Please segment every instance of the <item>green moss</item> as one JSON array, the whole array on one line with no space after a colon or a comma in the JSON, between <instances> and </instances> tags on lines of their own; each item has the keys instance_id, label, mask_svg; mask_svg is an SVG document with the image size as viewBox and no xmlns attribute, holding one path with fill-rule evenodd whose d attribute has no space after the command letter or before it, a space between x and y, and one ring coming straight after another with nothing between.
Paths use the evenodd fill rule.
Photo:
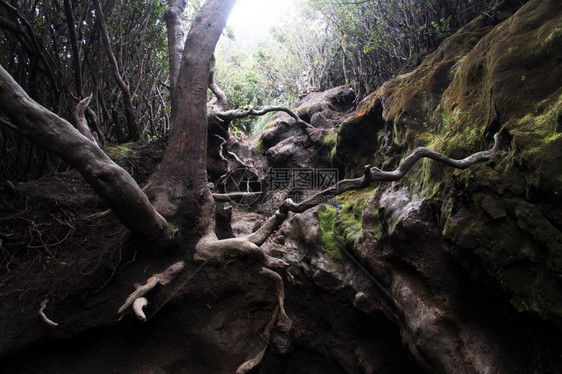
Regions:
<instances>
[{"instance_id":1,"label":"green moss","mask_svg":"<svg viewBox=\"0 0 562 374\"><path fill-rule=\"evenodd\" d=\"M525 116L519 121L511 126L513 152L510 156L512 167L522 168L524 178L527 184L527 196L532 197L534 191L541 191L555 197L562 196L562 177L559 166L562 159L562 137L561 133L562 105L562 95L556 95L556 100L552 100L552 104L539 103L534 112ZM541 109L542 113L537 113Z\"/></svg>"},{"instance_id":2,"label":"green moss","mask_svg":"<svg viewBox=\"0 0 562 374\"><path fill-rule=\"evenodd\" d=\"M343 202L340 213L335 207L327 205L321 208L318 213L322 248L326 257L327 258L337 262L342 261L342 256L339 247L357 247L362 236L362 228L363 210L365 206L365 202L372 191L359 190L361 191L350 191L339 196L338 199Z\"/></svg>"},{"instance_id":3,"label":"green moss","mask_svg":"<svg viewBox=\"0 0 562 374\"><path fill-rule=\"evenodd\" d=\"M340 221L341 223L338 228L347 243L353 246L357 246L362 236L362 229L363 209L365 205L366 197L354 200L347 200L342 206Z\"/></svg>"},{"instance_id":4,"label":"green moss","mask_svg":"<svg viewBox=\"0 0 562 374\"><path fill-rule=\"evenodd\" d=\"M323 143L330 147L334 147L336 145L337 141L337 133L335 133L327 132L323 137Z\"/></svg>"},{"instance_id":5,"label":"green moss","mask_svg":"<svg viewBox=\"0 0 562 374\"><path fill-rule=\"evenodd\" d=\"M267 151L263 142L262 136L260 136L252 149L253 152L257 154L262 155Z\"/></svg>"},{"instance_id":6,"label":"green moss","mask_svg":"<svg viewBox=\"0 0 562 374\"><path fill-rule=\"evenodd\" d=\"M318 211L318 215L320 230L320 236L322 249L326 258L339 262L343 259L339 248L341 243L341 239L338 240L335 227L337 219L337 208L327 205L326 205Z\"/></svg>"},{"instance_id":7,"label":"green moss","mask_svg":"<svg viewBox=\"0 0 562 374\"><path fill-rule=\"evenodd\" d=\"M536 135L542 137L546 141L551 141L556 139L562 129L560 127L559 118L562 114L562 95L560 95L553 100L545 100L529 108L529 113L520 119L514 127L521 131L533 132Z\"/></svg>"},{"instance_id":8,"label":"green moss","mask_svg":"<svg viewBox=\"0 0 562 374\"><path fill-rule=\"evenodd\" d=\"M356 248L359 246L363 233L363 214L367 200L372 196L373 188L365 188L367 189L349 191L339 196L337 199L343 202L337 228L339 235L347 246Z\"/></svg>"},{"instance_id":9,"label":"green moss","mask_svg":"<svg viewBox=\"0 0 562 374\"><path fill-rule=\"evenodd\" d=\"M336 148L338 135L337 132L327 132L323 137L322 142L330 149L329 156L331 162L334 158L336 153Z\"/></svg>"},{"instance_id":10,"label":"green moss","mask_svg":"<svg viewBox=\"0 0 562 374\"><path fill-rule=\"evenodd\" d=\"M271 129L275 128L276 122L274 121L270 121L268 122L267 122L263 128L263 131L271 130Z\"/></svg>"},{"instance_id":11,"label":"green moss","mask_svg":"<svg viewBox=\"0 0 562 374\"><path fill-rule=\"evenodd\" d=\"M519 310L530 310L546 318L562 317L562 303L559 294L562 265L562 237L553 222L561 222L560 207L562 196L562 90L559 83L562 76L559 47L562 37L560 22L561 2L530 0L512 17L494 26L484 17L480 17L464 27L425 59L414 71L398 76L387 82L359 106L355 115L344 122L340 128L337 156L342 160L348 177L361 175L363 164L382 166L388 171L417 146L424 146L456 159L491 148L492 142L488 135L496 130L502 133L503 149L492 160L474 165L465 170L457 170L427 158L413 167L400 183L432 200L441 207L444 236L460 248L461 256L477 256L481 261L483 269L493 275L512 299L513 305ZM333 235L347 245L361 244L361 235L367 227L376 226L378 211L354 195L341 197L342 206ZM394 159L385 166L380 160L381 155ZM388 147L387 135L392 135L393 147Z\"/></svg>"},{"instance_id":12,"label":"green moss","mask_svg":"<svg viewBox=\"0 0 562 374\"><path fill-rule=\"evenodd\" d=\"M123 162L133 151L132 147L136 143L132 142L120 144L114 145L108 145L103 148L104 152L113 160L118 163Z\"/></svg>"}]
</instances>

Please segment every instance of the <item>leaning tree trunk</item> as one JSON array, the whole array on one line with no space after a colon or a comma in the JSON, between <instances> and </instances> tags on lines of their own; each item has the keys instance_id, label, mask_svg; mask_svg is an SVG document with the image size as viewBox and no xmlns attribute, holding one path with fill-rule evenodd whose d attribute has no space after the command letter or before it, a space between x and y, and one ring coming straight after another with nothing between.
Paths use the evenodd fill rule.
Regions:
<instances>
[{"instance_id":1,"label":"leaning tree trunk","mask_svg":"<svg viewBox=\"0 0 562 374\"><path fill-rule=\"evenodd\" d=\"M207 95L209 74L215 47L224 27L235 0L209 0L202 7L191 26L186 40L181 62L172 94L172 103L171 124L168 143L165 154L159 169L150 179L145 191L158 211L167 217L182 215L180 207L186 207L190 209L188 216L198 216L197 207L202 205L198 198L203 194L209 196L206 168L207 134Z\"/></svg>"},{"instance_id":2,"label":"leaning tree trunk","mask_svg":"<svg viewBox=\"0 0 562 374\"><path fill-rule=\"evenodd\" d=\"M154 209L145 195L131 176L124 170L112 161L96 144L85 137L68 122L46 109L29 97L0 64L0 112L6 115L22 134L30 139L36 144L56 154L69 162L80 171L84 178L109 205L115 214L131 231L135 236L147 238L161 237L167 228L166 220Z\"/></svg>"}]
</instances>

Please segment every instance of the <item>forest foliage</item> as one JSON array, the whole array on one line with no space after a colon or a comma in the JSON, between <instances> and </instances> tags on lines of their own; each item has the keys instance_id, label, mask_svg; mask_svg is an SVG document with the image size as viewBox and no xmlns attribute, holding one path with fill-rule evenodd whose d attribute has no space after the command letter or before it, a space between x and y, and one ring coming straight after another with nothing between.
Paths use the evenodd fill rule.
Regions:
<instances>
[{"instance_id":1,"label":"forest foliage","mask_svg":"<svg viewBox=\"0 0 562 374\"><path fill-rule=\"evenodd\" d=\"M136 0L124 2L101 0L84 1L70 0L54 0L49 2L0 0L0 63L36 101L63 118L71 120L73 111L79 100L92 94L93 98L86 116L90 127L100 143L122 143L133 140L153 141L165 136L169 125L169 74L166 24L163 18L167 2L155 0ZM440 41L479 13L487 9L488 0L371 0L298 0L299 15L287 24L270 29L271 38L253 49L218 53L216 80L229 97L230 107L288 105L303 94L344 84L352 85L360 99L409 64L416 64L424 54L436 47ZM1 170L0 179L26 180L67 166L34 146L18 133L0 113ZM108 51L104 46L101 19L95 10L97 1L102 9L117 72L112 70ZM183 17L186 29L203 1L189 0ZM232 132L256 132L268 119L264 118L257 125L247 121L238 123ZM227 30L224 37L237 37ZM125 85L119 84L117 74Z\"/></svg>"}]
</instances>

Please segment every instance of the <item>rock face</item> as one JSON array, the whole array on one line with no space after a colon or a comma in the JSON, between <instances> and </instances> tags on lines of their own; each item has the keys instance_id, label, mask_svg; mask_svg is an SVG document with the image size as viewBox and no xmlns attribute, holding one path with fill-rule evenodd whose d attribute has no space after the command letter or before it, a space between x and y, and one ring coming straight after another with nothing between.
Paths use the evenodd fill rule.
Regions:
<instances>
[{"instance_id":1,"label":"rock face","mask_svg":"<svg viewBox=\"0 0 562 374\"><path fill-rule=\"evenodd\" d=\"M561 260L562 252L562 168L562 138L561 134L562 102L562 50L555 46L562 45L562 3L555 1L530 1L513 15L495 25L487 16L479 17L448 39L415 70L389 81L359 104L357 112L341 125L335 157L349 176L357 176L366 162L391 169L416 146L425 146L458 158L488 147L493 134L500 131L504 150L496 159L463 171L455 171L429 161L423 162L400 182L390 186L377 186L363 212L362 236L353 246L356 253L383 282L392 295L403 337L413 354L428 370L443 372L508 372L533 370L532 363L522 360L519 352L525 345L516 346L509 341L523 336L521 326L549 326L556 331L562 328ZM508 329L513 329L512 334L502 334Z\"/></svg>"},{"instance_id":2,"label":"rock face","mask_svg":"<svg viewBox=\"0 0 562 374\"><path fill-rule=\"evenodd\" d=\"M346 137L364 129L374 135L368 140L363 140L366 155L370 152L382 157L398 153L399 158L418 145L424 145L454 157L460 157L486 147L494 133L499 131L503 136L505 152L493 162L462 172L454 172L434 163L426 163L405 182L411 192L426 198L440 198L440 217L444 237L456 246L456 256L475 255L512 296L511 302L520 311L531 311L557 324L562 316L562 300L555 293L560 278L562 247L560 204L561 189L559 163L562 157L561 114L562 53L555 47L562 39L559 27L562 5L554 1L539 2L531 1L514 15L495 27L486 26L486 17L478 18L449 39L416 70L388 82L364 101L356 114L342 125L337 152L348 171L352 173L354 166L349 154L358 145L346 143Z\"/></svg>"}]
</instances>

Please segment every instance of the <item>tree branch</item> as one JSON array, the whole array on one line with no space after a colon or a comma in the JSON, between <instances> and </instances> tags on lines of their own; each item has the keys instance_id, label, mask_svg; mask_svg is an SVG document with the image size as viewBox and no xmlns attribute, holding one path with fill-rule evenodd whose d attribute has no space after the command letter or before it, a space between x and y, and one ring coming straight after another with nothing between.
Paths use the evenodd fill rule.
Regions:
<instances>
[{"instance_id":1,"label":"tree branch","mask_svg":"<svg viewBox=\"0 0 562 374\"><path fill-rule=\"evenodd\" d=\"M140 138L140 132L134 116L133 102L129 86L125 81L119 70L118 64L112 49L110 40L103 12L99 0L94 0L94 3L96 11L96 15L100 29L103 43L113 74L115 80L120 89L123 94L124 103L127 122L127 126L129 133L128 135L130 139L135 141Z\"/></svg>"},{"instance_id":2,"label":"tree branch","mask_svg":"<svg viewBox=\"0 0 562 374\"><path fill-rule=\"evenodd\" d=\"M249 105L241 109L237 109L213 113L224 122L229 122L234 119L238 119L243 118L250 116L262 116L268 113L273 112L285 112L294 119L295 119L296 123L306 128L314 128L312 125L302 120L296 113L289 109L285 107L277 106L270 107L259 110L255 110L251 105Z\"/></svg>"},{"instance_id":3,"label":"tree branch","mask_svg":"<svg viewBox=\"0 0 562 374\"><path fill-rule=\"evenodd\" d=\"M226 110L228 104L228 100L226 95L214 80L214 76L216 64L216 60L214 54L211 61L209 77L209 82L208 84L209 88L216 98L216 101L211 103L211 107L217 107L221 111Z\"/></svg>"},{"instance_id":4,"label":"tree branch","mask_svg":"<svg viewBox=\"0 0 562 374\"><path fill-rule=\"evenodd\" d=\"M417 161L423 158L429 158L459 169L464 169L478 162L485 161L494 156L500 148L499 132L494 137L495 142L493 148L489 150L478 152L460 160L456 160L444 155L426 148L422 147L417 148L401 162L397 169L390 171L384 171L378 168L367 165L363 176L355 179L345 179L339 182L335 185L316 194L300 203L295 203L290 199L286 199L281 205L274 215L270 217L263 226L253 233L246 236L246 239L259 246L264 243L271 234L277 230L287 217L289 211L296 213L301 213L317 205L327 197L332 197L348 191L367 187L370 183L378 181L394 181L399 179L405 175Z\"/></svg>"},{"instance_id":5,"label":"tree branch","mask_svg":"<svg viewBox=\"0 0 562 374\"><path fill-rule=\"evenodd\" d=\"M78 130L85 136L90 140L95 143L97 143L92 133L89 128L85 117L85 113L92 98L93 93L89 95L89 96L83 99L78 103L74 109L73 114L75 124Z\"/></svg>"},{"instance_id":6,"label":"tree branch","mask_svg":"<svg viewBox=\"0 0 562 374\"><path fill-rule=\"evenodd\" d=\"M74 79L78 98L83 98L82 78L81 76L82 72L77 38L76 31L76 22L74 18L72 5L70 0L64 0L64 6L70 41L70 44L72 52L72 57L74 72Z\"/></svg>"}]
</instances>

